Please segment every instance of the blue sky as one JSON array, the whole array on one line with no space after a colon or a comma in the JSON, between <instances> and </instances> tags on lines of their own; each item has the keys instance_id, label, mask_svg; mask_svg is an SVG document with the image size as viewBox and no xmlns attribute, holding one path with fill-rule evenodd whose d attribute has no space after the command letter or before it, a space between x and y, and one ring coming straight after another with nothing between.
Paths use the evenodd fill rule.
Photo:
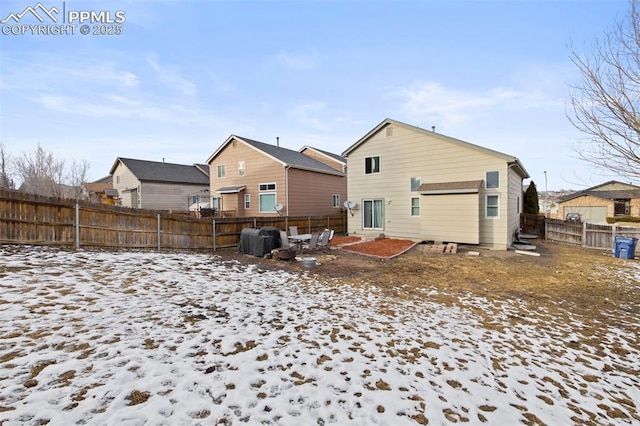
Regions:
<instances>
[{"instance_id":1,"label":"blue sky","mask_svg":"<svg viewBox=\"0 0 640 426\"><path fill-rule=\"evenodd\" d=\"M274 144L278 136L282 147L297 149L307 144L339 154L387 117L431 130L518 157L522 161L539 190L582 189L618 177L598 170L577 159L572 147L583 137L565 118L570 85L580 77L569 56L571 44L585 50L628 12L627 0L519 1L124 1L40 1L49 10L109 12L112 21L119 10L125 13L120 35L79 34L54 35L0 34L0 141L14 158L35 149L38 143L61 159L89 161L91 180L106 176L118 156L186 164L203 163L231 133ZM0 20L37 4L38 0L0 2ZM19 24L39 24L33 16L25 15Z\"/></svg>"}]
</instances>

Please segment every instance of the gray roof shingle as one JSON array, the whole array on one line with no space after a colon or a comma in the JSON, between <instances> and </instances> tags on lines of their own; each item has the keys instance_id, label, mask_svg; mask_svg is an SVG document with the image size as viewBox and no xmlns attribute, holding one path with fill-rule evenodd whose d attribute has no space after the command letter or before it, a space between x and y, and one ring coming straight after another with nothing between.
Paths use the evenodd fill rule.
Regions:
<instances>
[{"instance_id":1,"label":"gray roof shingle","mask_svg":"<svg viewBox=\"0 0 640 426\"><path fill-rule=\"evenodd\" d=\"M602 184L569 194L563 196L558 199L559 202L563 202L583 196L591 196L599 198L612 200L629 199L635 199L640 198L640 187L629 184L624 184L620 182L612 180ZM598 189L612 185L613 184L624 185L628 187L624 189Z\"/></svg>"},{"instance_id":2,"label":"gray roof shingle","mask_svg":"<svg viewBox=\"0 0 640 426\"><path fill-rule=\"evenodd\" d=\"M346 164L347 161L345 157L341 156L341 155L326 151L315 147L309 146L305 147L308 148L315 150L336 160L342 163Z\"/></svg>"},{"instance_id":3,"label":"gray roof shingle","mask_svg":"<svg viewBox=\"0 0 640 426\"><path fill-rule=\"evenodd\" d=\"M272 145L235 135L234 136L258 149L263 152L290 166L335 174L342 174L335 169L323 163L297 151Z\"/></svg>"},{"instance_id":4,"label":"gray roof shingle","mask_svg":"<svg viewBox=\"0 0 640 426\"><path fill-rule=\"evenodd\" d=\"M559 198L559 201L562 202L566 201L583 196L591 196L599 198L613 200L636 199L640 198L640 189L636 190L630 189L625 190L613 190L605 191L587 190L579 191L575 193Z\"/></svg>"},{"instance_id":5,"label":"gray roof shingle","mask_svg":"<svg viewBox=\"0 0 640 426\"><path fill-rule=\"evenodd\" d=\"M417 191L425 195L430 194L467 193L477 193L483 181L481 180L475 180L473 181L443 182L433 183L426 183L422 184L418 187Z\"/></svg>"},{"instance_id":6,"label":"gray roof shingle","mask_svg":"<svg viewBox=\"0 0 640 426\"><path fill-rule=\"evenodd\" d=\"M204 172L194 165L188 165L132 159L119 157L111 170L112 175L120 161L141 181L145 181L164 182L209 185L209 178ZM204 165L197 165L201 167Z\"/></svg>"}]
</instances>

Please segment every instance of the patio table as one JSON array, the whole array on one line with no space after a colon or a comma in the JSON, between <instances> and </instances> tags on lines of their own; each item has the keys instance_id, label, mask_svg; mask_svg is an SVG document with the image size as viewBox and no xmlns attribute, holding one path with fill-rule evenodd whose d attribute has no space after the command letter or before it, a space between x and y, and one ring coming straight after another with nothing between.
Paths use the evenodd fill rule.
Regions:
<instances>
[{"instance_id":1,"label":"patio table","mask_svg":"<svg viewBox=\"0 0 640 426\"><path fill-rule=\"evenodd\" d=\"M297 246L297 251L301 253L302 251L302 245L309 242L311 238L312 234L300 234L296 235L291 235L288 237L290 241L290 242L294 242Z\"/></svg>"}]
</instances>

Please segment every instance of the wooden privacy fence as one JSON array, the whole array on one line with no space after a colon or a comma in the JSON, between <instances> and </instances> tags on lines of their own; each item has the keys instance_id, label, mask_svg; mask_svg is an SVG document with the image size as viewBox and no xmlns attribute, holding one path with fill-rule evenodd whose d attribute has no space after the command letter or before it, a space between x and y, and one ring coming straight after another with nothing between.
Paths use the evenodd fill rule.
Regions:
<instances>
[{"instance_id":1,"label":"wooden privacy fence","mask_svg":"<svg viewBox=\"0 0 640 426\"><path fill-rule=\"evenodd\" d=\"M285 230L292 226L309 233L329 228L338 233L346 232L346 213L333 216L213 218L196 218L149 210L132 209L65 199L50 198L6 190L0 190L0 243L48 245L108 247L172 249L213 249L238 246L242 228L272 226Z\"/></svg>"},{"instance_id":2,"label":"wooden privacy fence","mask_svg":"<svg viewBox=\"0 0 640 426\"><path fill-rule=\"evenodd\" d=\"M520 219L520 227L523 233L541 235L547 240L577 245L587 248L598 249L615 249L615 236L626 237L634 237L640 239L640 227L571 222L560 219L552 219L537 215L527 214L521 214Z\"/></svg>"},{"instance_id":3,"label":"wooden privacy fence","mask_svg":"<svg viewBox=\"0 0 640 426\"><path fill-rule=\"evenodd\" d=\"M520 213L520 227L522 232L526 234L545 235L545 217L539 215Z\"/></svg>"},{"instance_id":4,"label":"wooden privacy fence","mask_svg":"<svg viewBox=\"0 0 640 426\"><path fill-rule=\"evenodd\" d=\"M545 219L545 239L547 240L579 245L586 248L599 249L604 249L606 250L615 248L615 237L634 237L640 239L640 228L636 227L627 227L616 225L609 225L585 223L578 223L566 221L559 219Z\"/></svg>"}]
</instances>

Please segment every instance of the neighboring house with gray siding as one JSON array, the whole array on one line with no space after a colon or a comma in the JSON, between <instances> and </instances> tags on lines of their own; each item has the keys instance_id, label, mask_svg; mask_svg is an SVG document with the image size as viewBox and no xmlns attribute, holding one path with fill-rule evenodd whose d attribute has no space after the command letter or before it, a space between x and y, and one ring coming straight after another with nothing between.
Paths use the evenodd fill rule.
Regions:
<instances>
[{"instance_id":1,"label":"neighboring house with gray siding","mask_svg":"<svg viewBox=\"0 0 640 426\"><path fill-rule=\"evenodd\" d=\"M515 157L391 119L385 119L342 154L347 159L348 191L349 200L357 204L348 216L348 233L372 237L383 233L390 237L410 239L416 241L432 241L474 244L496 249L505 249L512 244L515 232L519 227L519 215L522 210L522 182L529 176L520 161Z\"/></svg>"},{"instance_id":2,"label":"neighboring house with gray siding","mask_svg":"<svg viewBox=\"0 0 640 426\"><path fill-rule=\"evenodd\" d=\"M209 174L208 166L204 164L185 165L162 162L158 162L118 157L110 170L113 182L113 188L118 191L120 204L125 207L150 209L155 210L175 210L186 211L198 196L204 200L209 200Z\"/></svg>"},{"instance_id":3,"label":"neighboring house with gray siding","mask_svg":"<svg viewBox=\"0 0 640 426\"><path fill-rule=\"evenodd\" d=\"M303 216L334 215L340 213L342 204L346 198L346 177L344 171L345 160L339 156L309 147L302 148L301 152L262 142L231 134L227 139L206 161L210 169L210 183L213 200L213 207L218 210L229 212L238 217L255 216L276 216L280 214L288 216ZM280 213L275 209L282 206Z\"/></svg>"}]
</instances>

